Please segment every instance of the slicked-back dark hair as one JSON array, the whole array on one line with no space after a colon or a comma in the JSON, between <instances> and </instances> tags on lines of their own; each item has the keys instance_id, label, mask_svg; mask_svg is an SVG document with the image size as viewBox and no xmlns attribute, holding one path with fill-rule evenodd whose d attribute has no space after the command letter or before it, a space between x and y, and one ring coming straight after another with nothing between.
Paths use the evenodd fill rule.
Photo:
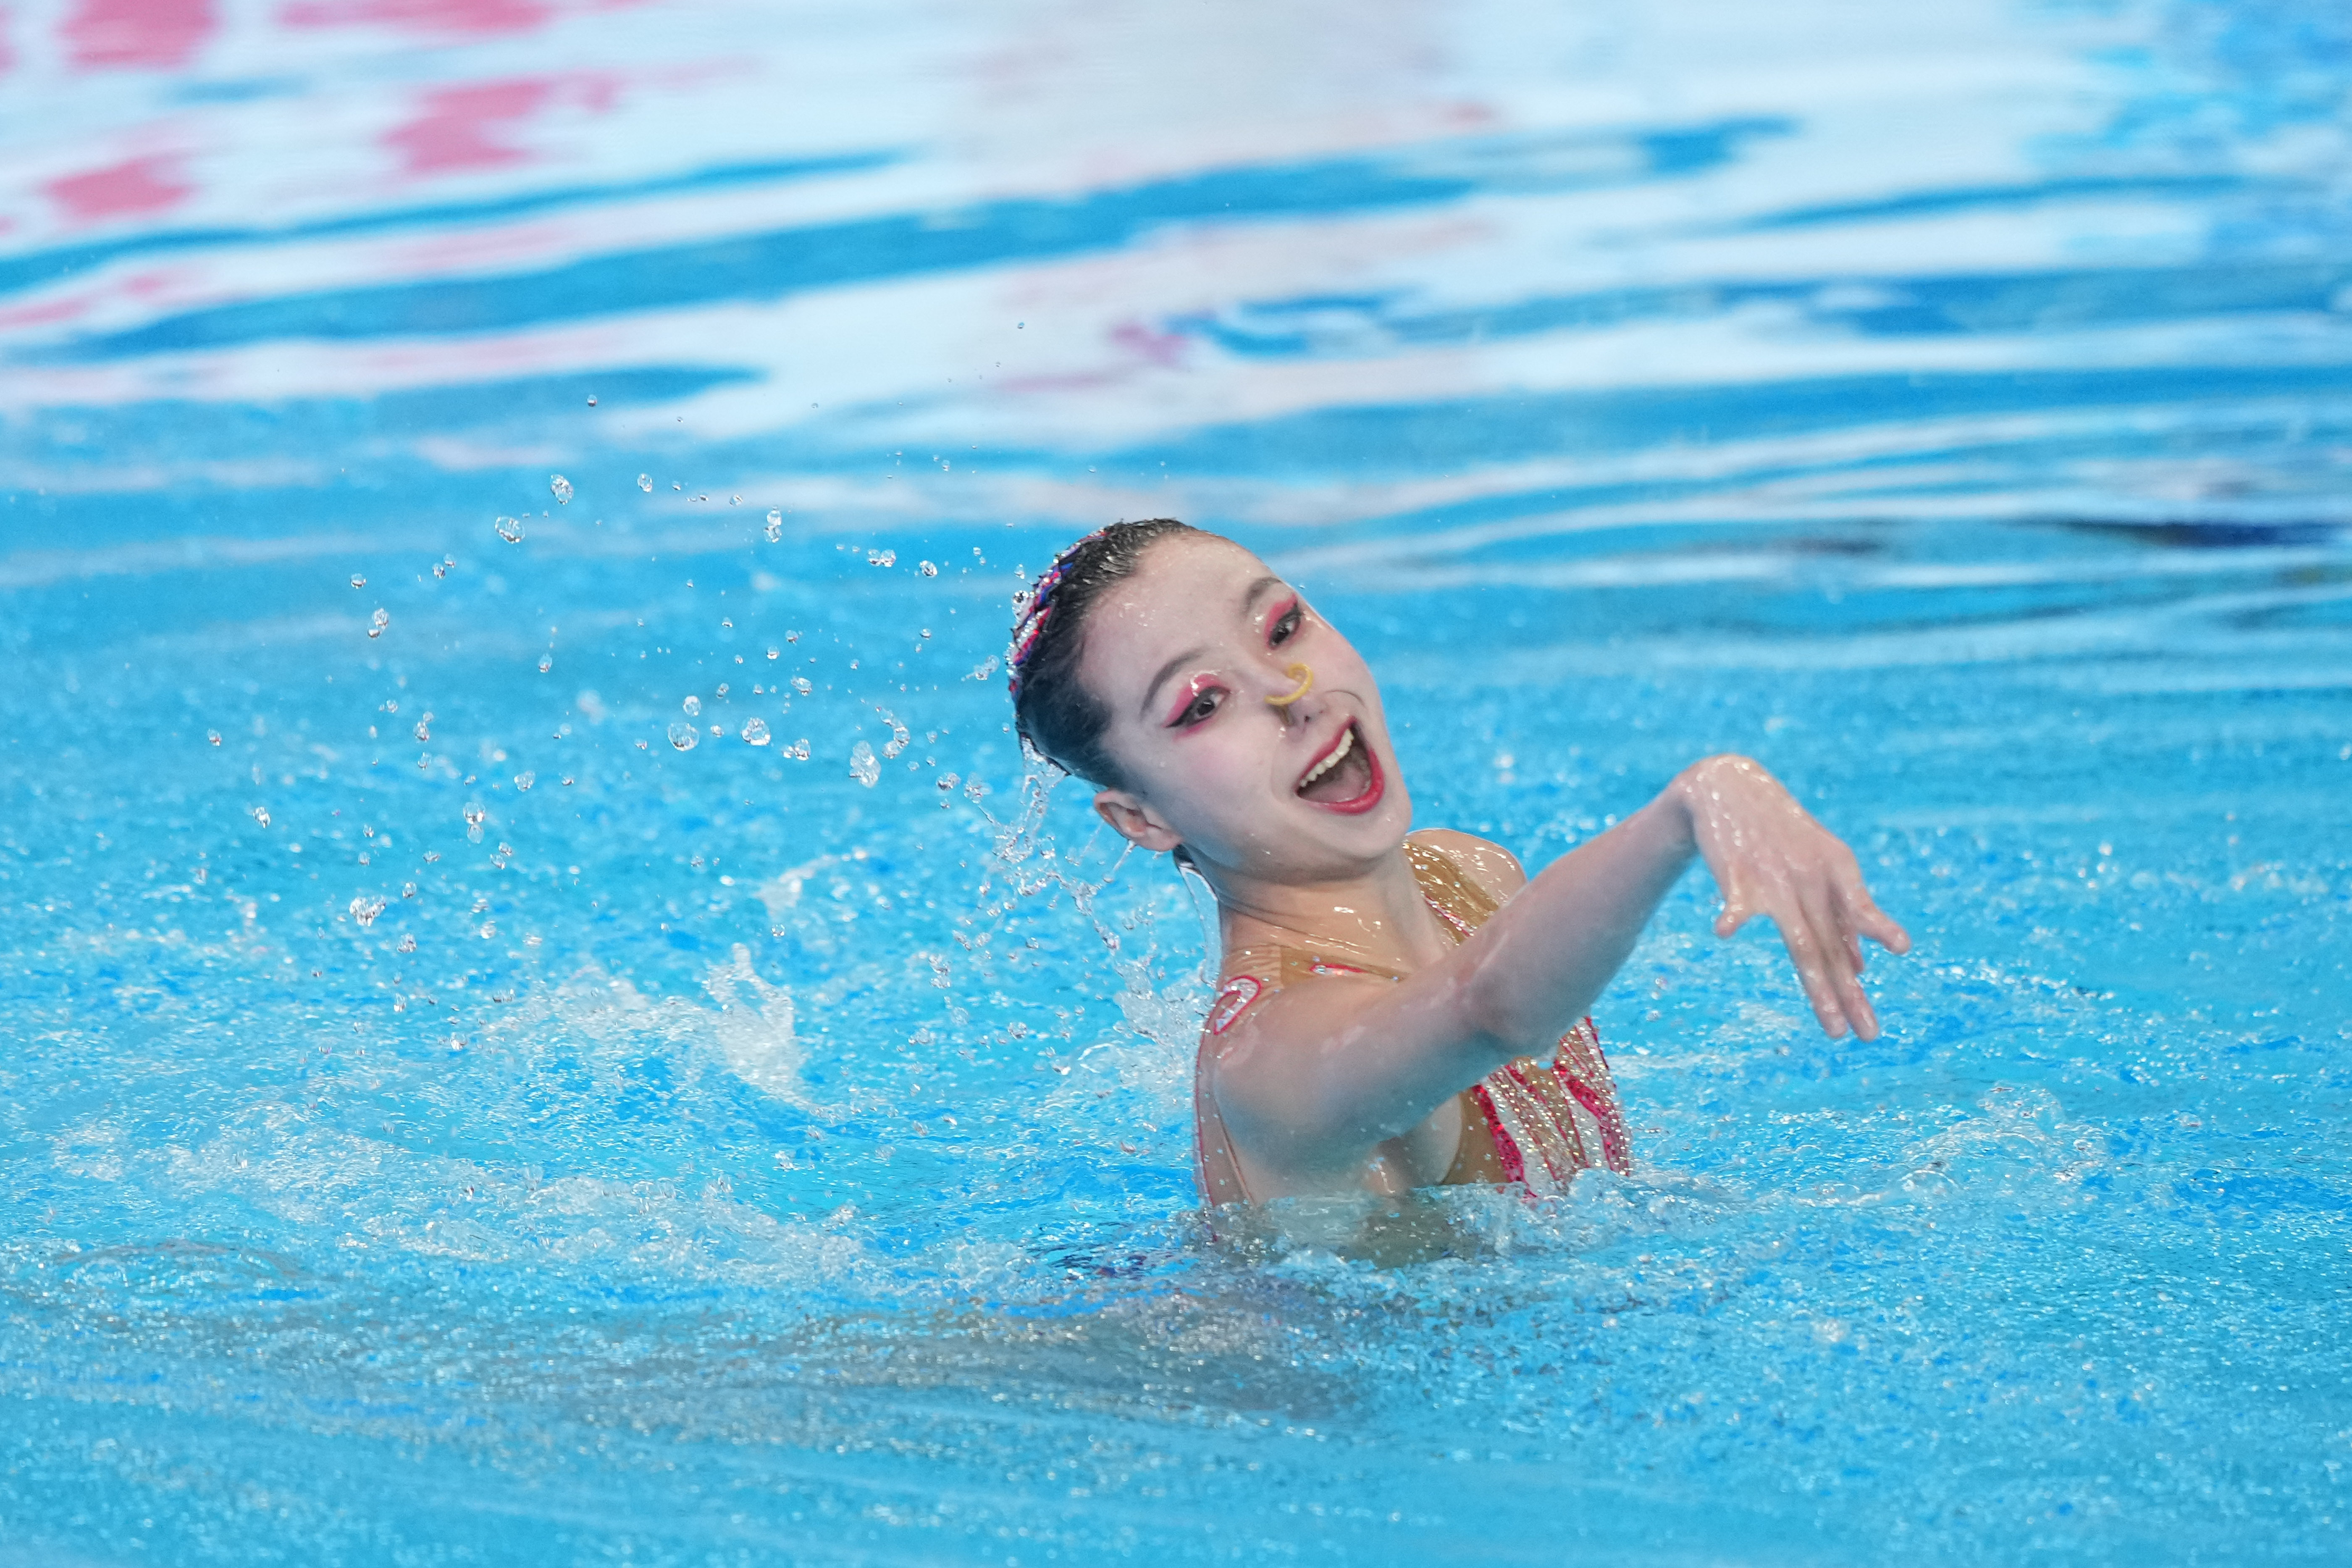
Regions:
<instances>
[{"instance_id":1,"label":"slicked-back dark hair","mask_svg":"<svg viewBox=\"0 0 2352 1568\"><path fill-rule=\"evenodd\" d=\"M1177 520L1164 518L1114 523L1066 550L1041 581L1037 600L1026 605L1016 633L1016 648L1032 616L1040 617L1031 640L1019 652L1013 673L1017 731L1032 747L1059 766L1102 787L1125 788L1126 779L1103 743L1110 715L1105 703L1084 684L1079 669L1090 611L1103 594L1134 574L1148 548L1175 534L1201 535L1202 531Z\"/></svg>"}]
</instances>

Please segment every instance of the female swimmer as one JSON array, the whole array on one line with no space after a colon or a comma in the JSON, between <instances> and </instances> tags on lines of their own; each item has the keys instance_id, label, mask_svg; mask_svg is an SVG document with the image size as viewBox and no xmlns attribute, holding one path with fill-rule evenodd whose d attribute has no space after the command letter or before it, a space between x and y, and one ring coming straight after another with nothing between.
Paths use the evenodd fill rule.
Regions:
<instances>
[{"instance_id":1,"label":"female swimmer","mask_svg":"<svg viewBox=\"0 0 2352 1568\"><path fill-rule=\"evenodd\" d=\"M1759 914L1776 925L1824 1030L1875 1038L1878 1022L1859 984L1864 935L1900 954L1909 939L1871 900L1852 855L1754 761L1727 754L1692 763L1646 806L1529 879L1507 850L1458 831L1408 832L1412 812L1371 672L1348 641L1247 549L1177 521L1162 520L1110 526L1065 551L1022 606L1010 660L1019 732L1049 760L1099 786L1093 805L1105 822L1139 847L1181 855L1213 889L1220 912L1224 984L1206 1020L1196 1070L1199 1178L1207 1203L1400 1193L1439 1184L1522 1182L1552 1192L1590 1164L1630 1169L1625 1124L1586 1010L1608 984L1661 900L1695 856L1705 859L1724 897L1716 931L1726 937Z\"/></svg>"}]
</instances>

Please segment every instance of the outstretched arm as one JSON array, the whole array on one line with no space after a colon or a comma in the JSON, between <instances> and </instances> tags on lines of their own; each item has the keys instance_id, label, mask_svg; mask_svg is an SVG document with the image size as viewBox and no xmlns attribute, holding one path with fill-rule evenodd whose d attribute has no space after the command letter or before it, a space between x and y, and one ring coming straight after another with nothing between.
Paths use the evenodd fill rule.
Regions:
<instances>
[{"instance_id":1,"label":"outstretched arm","mask_svg":"<svg viewBox=\"0 0 2352 1568\"><path fill-rule=\"evenodd\" d=\"M1694 857L1705 858L1725 898L1716 931L1727 937L1758 914L1775 921L1825 1031L1875 1038L1878 1023L1858 982L1864 935L1899 953L1909 947L1908 936L1872 901L1851 850L1819 825L1759 764L1741 756L1714 756L1691 766L1641 811L1546 868L1447 958L1390 987L1285 993L1247 1030L1265 1040L1237 1041L1220 1075L1234 1092L1219 1096L1226 1114L1252 1144L1299 1173L1352 1163L1367 1147L1412 1128L1446 1099L1514 1057L1545 1053L1613 978L1659 902Z\"/></svg>"}]
</instances>

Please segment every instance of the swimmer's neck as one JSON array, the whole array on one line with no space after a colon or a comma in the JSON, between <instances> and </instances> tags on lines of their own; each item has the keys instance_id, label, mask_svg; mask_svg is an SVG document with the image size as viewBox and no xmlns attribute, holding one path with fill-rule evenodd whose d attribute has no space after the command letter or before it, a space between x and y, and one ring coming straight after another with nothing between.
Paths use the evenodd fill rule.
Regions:
<instances>
[{"instance_id":1,"label":"swimmer's neck","mask_svg":"<svg viewBox=\"0 0 2352 1568\"><path fill-rule=\"evenodd\" d=\"M1274 882L1227 870L1207 878L1218 901L1223 951L1266 943L1312 948L1323 943L1340 952L1357 954L1404 973L1442 959L1453 944L1426 901L1401 844L1360 874L1332 881L1301 885Z\"/></svg>"}]
</instances>

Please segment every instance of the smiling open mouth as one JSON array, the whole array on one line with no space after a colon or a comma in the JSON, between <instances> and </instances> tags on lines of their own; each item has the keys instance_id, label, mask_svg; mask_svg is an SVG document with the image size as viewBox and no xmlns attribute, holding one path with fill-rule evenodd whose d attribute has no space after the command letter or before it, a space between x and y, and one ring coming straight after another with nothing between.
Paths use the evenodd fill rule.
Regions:
<instances>
[{"instance_id":1,"label":"smiling open mouth","mask_svg":"<svg viewBox=\"0 0 2352 1568\"><path fill-rule=\"evenodd\" d=\"M1351 721L1334 743L1302 776L1294 792L1301 798L1315 804L1344 809L1365 809L1376 803L1381 787L1378 765L1356 725Z\"/></svg>"}]
</instances>

